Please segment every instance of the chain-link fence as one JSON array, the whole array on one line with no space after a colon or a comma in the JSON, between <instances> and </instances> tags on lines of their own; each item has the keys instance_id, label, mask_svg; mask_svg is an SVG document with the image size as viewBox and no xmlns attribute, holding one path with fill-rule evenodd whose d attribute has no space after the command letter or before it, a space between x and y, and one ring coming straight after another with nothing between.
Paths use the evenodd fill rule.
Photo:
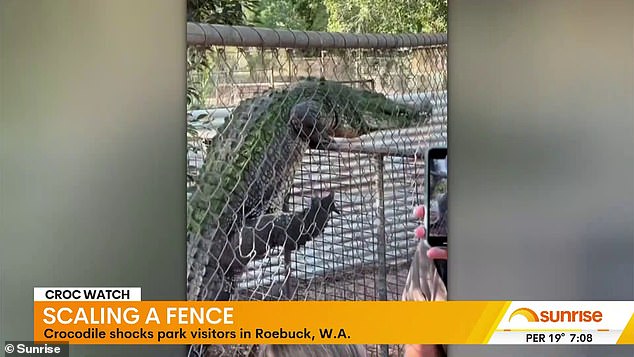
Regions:
<instances>
[{"instance_id":1,"label":"chain-link fence","mask_svg":"<svg viewBox=\"0 0 634 357\"><path fill-rule=\"evenodd\" d=\"M189 112L188 195L188 299L210 300L400 300L416 240L413 232L419 223L411 216L413 207L424 202L424 150L432 145L446 145L446 35L360 35L291 31L189 23L188 28L189 85L193 94ZM207 356L252 356L258 346L222 346L205 346ZM399 356L400 346L369 346L370 356ZM203 346L192 346L190 355L200 354Z\"/></svg>"}]
</instances>

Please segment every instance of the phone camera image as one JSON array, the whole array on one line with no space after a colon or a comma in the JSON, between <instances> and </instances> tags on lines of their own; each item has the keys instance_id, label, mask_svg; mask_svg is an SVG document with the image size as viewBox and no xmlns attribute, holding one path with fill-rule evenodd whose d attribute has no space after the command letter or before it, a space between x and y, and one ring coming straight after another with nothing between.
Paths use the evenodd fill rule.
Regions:
<instances>
[{"instance_id":1,"label":"phone camera image","mask_svg":"<svg viewBox=\"0 0 634 357\"><path fill-rule=\"evenodd\" d=\"M448 228L447 221L448 212L447 167L447 156L440 158L434 158L430 160L429 185L429 230L429 236L438 237L446 237Z\"/></svg>"}]
</instances>

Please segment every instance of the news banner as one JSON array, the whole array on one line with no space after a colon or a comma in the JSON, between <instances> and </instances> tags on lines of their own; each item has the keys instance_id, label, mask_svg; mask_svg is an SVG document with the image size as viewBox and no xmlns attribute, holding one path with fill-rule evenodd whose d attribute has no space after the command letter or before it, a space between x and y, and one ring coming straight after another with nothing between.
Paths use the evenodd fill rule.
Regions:
<instances>
[{"instance_id":1,"label":"news banner","mask_svg":"<svg viewBox=\"0 0 634 357\"><path fill-rule=\"evenodd\" d=\"M365 301L292 301L278 302L256 301L204 302L176 301L144 301L139 287L34 287L34 340L41 343L96 344L378 344L502 344L510 345L541 344L575 345L584 344L631 344L634 340L634 302L628 301L459 301L437 302Z\"/></svg>"}]
</instances>

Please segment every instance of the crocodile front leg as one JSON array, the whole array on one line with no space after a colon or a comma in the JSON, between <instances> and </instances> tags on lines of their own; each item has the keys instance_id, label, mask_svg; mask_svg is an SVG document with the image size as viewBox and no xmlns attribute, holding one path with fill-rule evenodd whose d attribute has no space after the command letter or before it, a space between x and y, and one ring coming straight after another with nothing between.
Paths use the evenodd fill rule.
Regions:
<instances>
[{"instance_id":1,"label":"crocodile front leg","mask_svg":"<svg viewBox=\"0 0 634 357\"><path fill-rule=\"evenodd\" d=\"M291 110L290 115L291 124L300 134L304 139L308 140L310 149L325 149L331 141L330 132L332 127L334 127L334 123L330 123L322 115L322 104L312 100L307 100L294 105Z\"/></svg>"}]
</instances>

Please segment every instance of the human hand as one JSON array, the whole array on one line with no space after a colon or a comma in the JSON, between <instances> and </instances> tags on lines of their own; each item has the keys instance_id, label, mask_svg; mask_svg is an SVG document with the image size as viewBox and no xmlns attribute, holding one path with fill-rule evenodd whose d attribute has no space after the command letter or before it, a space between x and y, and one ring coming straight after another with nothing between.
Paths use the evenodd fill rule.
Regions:
<instances>
[{"instance_id":1,"label":"human hand","mask_svg":"<svg viewBox=\"0 0 634 357\"><path fill-rule=\"evenodd\" d=\"M427 258L434 260L448 260L448 253L446 248L436 247L430 247L427 252ZM413 213L414 217L422 223L425 218L426 207L424 205L420 205L415 207ZM421 226L417 227L414 233L416 238L421 239L425 239L426 232L424 226L420 225Z\"/></svg>"},{"instance_id":2,"label":"human hand","mask_svg":"<svg viewBox=\"0 0 634 357\"><path fill-rule=\"evenodd\" d=\"M426 253L428 258L434 260L447 260L448 258L448 252L446 248L436 247L432 247L426 251L428 252Z\"/></svg>"},{"instance_id":3,"label":"human hand","mask_svg":"<svg viewBox=\"0 0 634 357\"><path fill-rule=\"evenodd\" d=\"M446 357L446 353L442 347L438 345L405 345L404 357ZM414 233L415 237L421 240L424 240L426 236L424 225L425 215L425 206L422 205L415 207L413 214L415 218L422 224L418 227L417 227ZM439 260L448 261L448 250L444 247L431 247L425 242L424 242L427 246L426 255L429 260Z\"/></svg>"}]
</instances>

